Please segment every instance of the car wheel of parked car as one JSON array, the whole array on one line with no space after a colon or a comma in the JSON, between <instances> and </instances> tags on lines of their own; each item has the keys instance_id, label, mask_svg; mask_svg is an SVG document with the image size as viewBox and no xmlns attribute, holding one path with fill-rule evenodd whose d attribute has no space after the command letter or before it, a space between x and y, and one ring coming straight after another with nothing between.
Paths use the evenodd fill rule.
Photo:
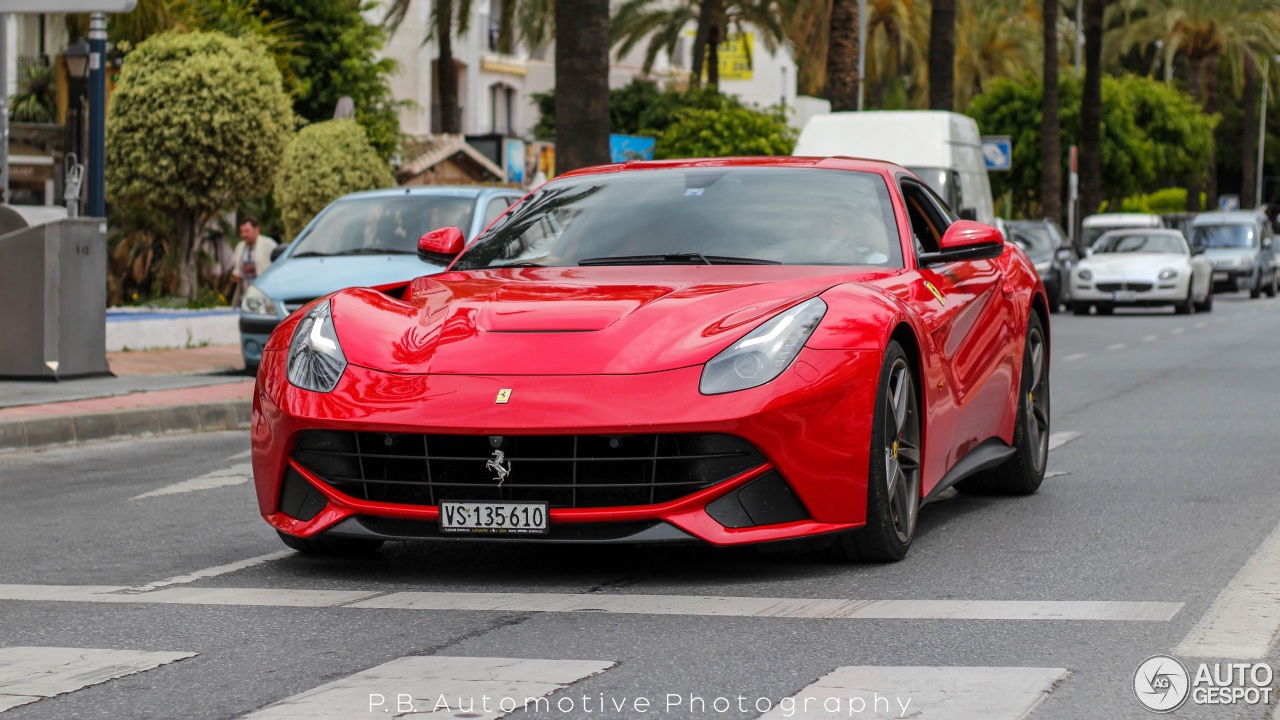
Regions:
<instances>
[{"instance_id":1,"label":"car wheel of parked car","mask_svg":"<svg viewBox=\"0 0 1280 720\"><path fill-rule=\"evenodd\" d=\"M1096 305L1097 314L1102 315L1111 315L1114 310L1114 306L1111 305L1101 304Z\"/></svg>"},{"instance_id":2,"label":"car wheel of parked car","mask_svg":"<svg viewBox=\"0 0 1280 720\"><path fill-rule=\"evenodd\" d=\"M373 539L329 537L313 538L302 538L277 530L278 535L284 544L294 550L305 554L328 555L355 555L372 553L382 546L384 541Z\"/></svg>"},{"instance_id":3,"label":"car wheel of parked car","mask_svg":"<svg viewBox=\"0 0 1280 720\"><path fill-rule=\"evenodd\" d=\"M1211 287L1202 302L1196 304L1196 310L1199 312L1212 312L1214 300L1214 294Z\"/></svg>"},{"instance_id":4,"label":"car wheel of parked car","mask_svg":"<svg viewBox=\"0 0 1280 720\"><path fill-rule=\"evenodd\" d=\"M1037 315L1033 313L1029 320L1025 345L1018 408L1013 443L1015 454L996 468L982 472L958 483L956 489L971 494L1028 495L1036 492L1042 484L1047 463L1050 428L1050 395L1047 345L1042 325Z\"/></svg>"},{"instance_id":5,"label":"car wheel of parked car","mask_svg":"<svg viewBox=\"0 0 1280 720\"><path fill-rule=\"evenodd\" d=\"M1074 315L1081 316L1086 316L1089 314L1090 308L1089 304L1081 302L1073 302L1071 305L1071 310Z\"/></svg>"},{"instance_id":6,"label":"car wheel of parked car","mask_svg":"<svg viewBox=\"0 0 1280 720\"><path fill-rule=\"evenodd\" d=\"M847 560L867 562L892 562L900 560L907 554L914 536L920 504L921 472L921 439L919 405L914 374L907 356L896 341L891 341L885 354L874 413L871 443L871 459L868 477L867 520L865 527L839 537L835 546L838 556Z\"/></svg>"},{"instance_id":7,"label":"car wheel of parked car","mask_svg":"<svg viewBox=\"0 0 1280 720\"><path fill-rule=\"evenodd\" d=\"M1256 299L1260 298L1263 292L1262 277L1261 272L1259 272L1258 278L1254 285L1249 292L1250 299Z\"/></svg>"},{"instance_id":8,"label":"car wheel of parked car","mask_svg":"<svg viewBox=\"0 0 1280 720\"><path fill-rule=\"evenodd\" d=\"M1269 298L1275 298L1277 295L1277 285L1278 281L1275 273L1274 272L1270 284L1266 290L1266 293Z\"/></svg>"},{"instance_id":9,"label":"car wheel of parked car","mask_svg":"<svg viewBox=\"0 0 1280 720\"><path fill-rule=\"evenodd\" d=\"M1189 282L1186 298L1181 302L1175 304L1175 313L1181 315L1188 315L1193 313L1195 309L1193 286Z\"/></svg>"}]
</instances>

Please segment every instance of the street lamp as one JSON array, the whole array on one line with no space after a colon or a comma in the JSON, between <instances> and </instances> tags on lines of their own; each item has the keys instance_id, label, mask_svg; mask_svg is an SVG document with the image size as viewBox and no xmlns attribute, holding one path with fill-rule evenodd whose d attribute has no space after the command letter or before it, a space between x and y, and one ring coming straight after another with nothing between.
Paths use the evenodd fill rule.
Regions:
<instances>
[{"instance_id":1,"label":"street lamp","mask_svg":"<svg viewBox=\"0 0 1280 720\"><path fill-rule=\"evenodd\" d=\"M82 39L66 48L63 54L64 61L68 76L78 80L83 80L87 78L89 73L90 51L89 44Z\"/></svg>"}]
</instances>

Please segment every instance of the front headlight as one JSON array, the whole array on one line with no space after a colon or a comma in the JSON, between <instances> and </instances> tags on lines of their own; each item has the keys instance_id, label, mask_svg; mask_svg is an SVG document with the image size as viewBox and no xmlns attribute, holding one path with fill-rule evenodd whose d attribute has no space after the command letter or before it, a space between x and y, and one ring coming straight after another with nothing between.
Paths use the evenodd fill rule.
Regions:
<instances>
[{"instance_id":1,"label":"front headlight","mask_svg":"<svg viewBox=\"0 0 1280 720\"><path fill-rule=\"evenodd\" d=\"M312 308L300 321L293 334L287 360L287 374L289 382L302 389L320 392L328 392L333 390L345 369L347 362L338 340L328 300Z\"/></svg>"},{"instance_id":2,"label":"front headlight","mask_svg":"<svg viewBox=\"0 0 1280 720\"><path fill-rule=\"evenodd\" d=\"M727 393L755 387L767 383L782 373L796 357L823 317L827 307L821 299L813 298L788 309L763 324L709 361L704 368L700 383L700 392L707 395Z\"/></svg>"},{"instance_id":3,"label":"front headlight","mask_svg":"<svg viewBox=\"0 0 1280 720\"><path fill-rule=\"evenodd\" d=\"M1084 281L1088 281L1092 280L1093 276L1092 272L1086 268L1078 271L1077 275L1078 279Z\"/></svg>"},{"instance_id":4,"label":"front headlight","mask_svg":"<svg viewBox=\"0 0 1280 720\"><path fill-rule=\"evenodd\" d=\"M246 313L256 315L273 316L277 314L276 307L271 299L255 285L250 285L246 291L240 305L240 310Z\"/></svg>"},{"instance_id":5,"label":"front headlight","mask_svg":"<svg viewBox=\"0 0 1280 720\"><path fill-rule=\"evenodd\" d=\"M1165 269L1160 272L1158 276L1158 280L1167 280L1175 278L1178 276L1178 271L1175 269L1169 268L1171 269Z\"/></svg>"}]
</instances>

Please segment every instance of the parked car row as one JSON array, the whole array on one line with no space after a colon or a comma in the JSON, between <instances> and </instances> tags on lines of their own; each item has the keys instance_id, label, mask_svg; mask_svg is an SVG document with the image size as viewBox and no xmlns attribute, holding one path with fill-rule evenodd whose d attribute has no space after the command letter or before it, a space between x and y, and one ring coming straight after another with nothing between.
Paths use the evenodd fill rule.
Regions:
<instances>
[{"instance_id":1,"label":"parked car row","mask_svg":"<svg viewBox=\"0 0 1280 720\"><path fill-rule=\"evenodd\" d=\"M1116 307L1173 306L1178 313L1211 312L1214 293L1247 291L1252 298L1276 296L1280 279L1280 266L1274 246L1275 232L1266 214L1260 211L1233 211L1181 216L1172 228L1161 216L1137 213L1111 213L1094 215L1083 219L1081 245L1075 248L1052 220L1018 221L996 221L1006 238L1022 248L1036 265L1055 311L1061 304L1079 315L1111 313Z\"/></svg>"}]
</instances>

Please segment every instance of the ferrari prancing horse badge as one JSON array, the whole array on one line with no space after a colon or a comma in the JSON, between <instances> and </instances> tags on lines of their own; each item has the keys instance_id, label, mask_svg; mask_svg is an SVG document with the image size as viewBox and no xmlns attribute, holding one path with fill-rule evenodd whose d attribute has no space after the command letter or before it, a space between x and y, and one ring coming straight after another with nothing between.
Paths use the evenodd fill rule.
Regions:
<instances>
[{"instance_id":1,"label":"ferrari prancing horse badge","mask_svg":"<svg viewBox=\"0 0 1280 720\"><path fill-rule=\"evenodd\" d=\"M512 390L510 389L500 389L495 400L495 404L507 404L509 400Z\"/></svg>"},{"instance_id":2,"label":"ferrari prancing horse badge","mask_svg":"<svg viewBox=\"0 0 1280 720\"><path fill-rule=\"evenodd\" d=\"M942 294L931 282L925 281L926 288L931 292L941 305L945 305L945 301Z\"/></svg>"}]
</instances>

